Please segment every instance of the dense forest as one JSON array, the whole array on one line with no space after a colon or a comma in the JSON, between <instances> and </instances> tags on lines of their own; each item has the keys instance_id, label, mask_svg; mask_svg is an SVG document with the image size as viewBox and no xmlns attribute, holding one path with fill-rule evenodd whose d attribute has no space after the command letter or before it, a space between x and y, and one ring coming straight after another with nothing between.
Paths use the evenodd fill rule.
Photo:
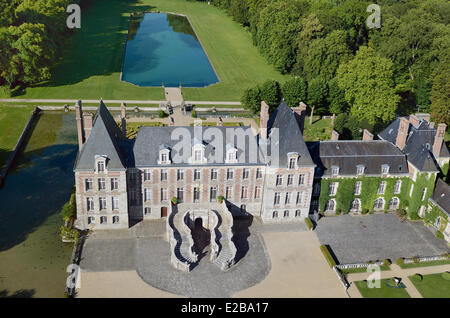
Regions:
<instances>
[{"instance_id":1,"label":"dense forest","mask_svg":"<svg viewBox=\"0 0 450 318\"><path fill-rule=\"evenodd\" d=\"M450 124L449 96L450 92L450 3L446 0L382 0L374 1L352 0L209 0L211 4L223 9L236 21L249 30L254 43L262 54L280 72L294 75L294 79L280 85L271 81L247 90L242 99L245 106L257 112L260 99L270 98L273 107L283 95L290 106L295 106L299 100L307 101L316 114L343 114L356 120L363 121L369 125L384 124L395 118L395 114L407 114L414 111L431 112L435 121ZM381 9L381 28L368 28L365 23L372 12L366 12L371 3L377 3Z\"/></svg>"},{"instance_id":2,"label":"dense forest","mask_svg":"<svg viewBox=\"0 0 450 318\"><path fill-rule=\"evenodd\" d=\"M50 67L60 55L64 37L70 31L66 26L67 13L66 9L69 3L79 3L75 0L1 0L0 5L0 83L8 96L13 88L39 82L50 78Z\"/></svg>"}]
</instances>

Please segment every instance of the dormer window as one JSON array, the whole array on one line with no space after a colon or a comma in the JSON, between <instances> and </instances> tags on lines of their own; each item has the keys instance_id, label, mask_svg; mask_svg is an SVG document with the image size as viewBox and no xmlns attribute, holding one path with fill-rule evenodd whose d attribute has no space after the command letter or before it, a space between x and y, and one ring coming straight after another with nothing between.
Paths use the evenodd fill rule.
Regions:
<instances>
[{"instance_id":1,"label":"dormer window","mask_svg":"<svg viewBox=\"0 0 450 318\"><path fill-rule=\"evenodd\" d=\"M365 166L363 165L357 165L357 174L358 176L363 175L365 170Z\"/></svg>"},{"instance_id":2,"label":"dormer window","mask_svg":"<svg viewBox=\"0 0 450 318\"><path fill-rule=\"evenodd\" d=\"M191 152L192 150L192 155L190 159L189 157L189 163L202 164L206 163L207 161L205 155L205 149L206 147L200 142L196 142L193 146Z\"/></svg>"},{"instance_id":3,"label":"dormer window","mask_svg":"<svg viewBox=\"0 0 450 318\"><path fill-rule=\"evenodd\" d=\"M105 169L104 165L104 161L101 161L97 163L97 172L104 172L104 167Z\"/></svg>"},{"instance_id":4,"label":"dormer window","mask_svg":"<svg viewBox=\"0 0 450 318\"><path fill-rule=\"evenodd\" d=\"M382 175L385 175L389 173L389 167L390 169L389 165L384 164L384 165L381 166L381 171Z\"/></svg>"},{"instance_id":5,"label":"dormer window","mask_svg":"<svg viewBox=\"0 0 450 318\"><path fill-rule=\"evenodd\" d=\"M105 173L106 171L106 164L107 156L97 156L99 155L95 156L95 172L98 173Z\"/></svg>"},{"instance_id":6,"label":"dormer window","mask_svg":"<svg viewBox=\"0 0 450 318\"><path fill-rule=\"evenodd\" d=\"M297 161L299 156L298 153L288 153L288 169L296 169L297 167Z\"/></svg>"},{"instance_id":7,"label":"dormer window","mask_svg":"<svg viewBox=\"0 0 450 318\"><path fill-rule=\"evenodd\" d=\"M227 145L226 163L237 163L237 149L229 145Z\"/></svg>"},{"instance_id":8,"label":"dormer window","mask_svg":"<svg viewBox=\"0 0 450 318\"><path fill-rule=\"evenodd\" d=\"M166 164L170 164L171 163L170 156L170 150L168 146L163 145L160 149L159 153L159 157L158 164L162 164L162 165Z\"/></svg>"},{"instance_id":9,"label":"dormer window","mask_svg":"<svg viewBox=\"0 0 450 318\"><path fill-rule=\"evenodd\" d=\"M339 174L339 167L337 166L332 166L331 169L331 175L334 176L338 176Z\"/></svg>"}]
</instances>

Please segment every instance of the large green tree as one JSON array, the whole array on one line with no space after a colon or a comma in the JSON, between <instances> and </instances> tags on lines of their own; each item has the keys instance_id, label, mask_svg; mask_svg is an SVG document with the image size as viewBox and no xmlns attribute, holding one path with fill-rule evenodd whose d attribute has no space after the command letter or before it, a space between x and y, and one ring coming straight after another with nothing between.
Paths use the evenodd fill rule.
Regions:
<instances>
[{"instance_id":1,"label":"large green tree","mask_svg":"<svg viewBox=\"0 0 450 318\"><path fill-rule=\"evenodd\" d=\"M328 93L328 89L326 81L322 78L318 77L319 78L315 78L308 82L308 102L309 106L313 108L316 113L322 114L327 113L327 105L326 101Z\"/></svg>"},{"instance_id":2,"label":"large green tree","mask_svg":"<svg viewBox=\"0 0 450 318\"><path fill-rule=\"evenodd\" d=\"M434 120L439 123L445 123L450 127L450 68L448 63L444 65L440 65L437 69L436 76L435 76L431 92L431 112Z\"/></svg>"},{"instance_id":3,"label":"large green tree","mask_svg":"<svg viewBox=\"0 0 450 318\"><path fill-rule=\"evenodd\" d=\"M282 86L282 94L285 101L290 107L294 107L298 106L301 101L305 102L307 99L307 84L304 79L299 77L295 77L285 82Z\"/></svg>"},{"instance_id":4,"label":"large green tree","mask_svg":"<svg viewBox=\"0 0 450 318\"><path fill-rule=\"evenodd\" d=\"M249 110L253 113L258 113L260 110L261 98L260 91L258 87L252 87L254 88L249 88L245 90L243 95L241 99L241 102L244 107L244 108Z\"/></svg>"},{"instance_id":5,"label":"large green tree","mask_svg":"<svg viewBox=\"0 0 450 318\"><path fill-rule=\"evenodd\" d=\"M361 120L366 118L372 125L378 121L387 122L394 119L398 103L400 99L396 94L393 80L392 63L389 59L381 57L371 48L362 45L353 59L348 62L341 65L338 70L337 79L340 88L344 90L346 100L351 106L351 114L355 116Z\"/></svg>"},{"instance_id":6,"label":"large green tree","mask_svg":"<svg viewBox=\"0 0 450 318\"><path fill-rule=\"evenodd\" d=\"M278 106L281 101L282 96L280 84L277 81L273 80L269 80L262 83L259 87L261 100L265 101L272 109Z\"/></svg>"}]
</instances>

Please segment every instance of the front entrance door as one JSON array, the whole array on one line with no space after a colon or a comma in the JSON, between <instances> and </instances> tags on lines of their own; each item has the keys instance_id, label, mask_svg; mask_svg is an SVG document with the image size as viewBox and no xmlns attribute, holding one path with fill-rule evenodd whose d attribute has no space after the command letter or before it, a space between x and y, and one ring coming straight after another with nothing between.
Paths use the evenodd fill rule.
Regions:
<instances>
[{"instance_id":1,"label":"front entrance door","mask_svg":"<svg viewBox=\"0 0 450 318\"><path fill-rule=\"evenodd\" d=\"M167 207L162 207L161 210L161 217L167 217Z\"/></svg>"}]
</instances>

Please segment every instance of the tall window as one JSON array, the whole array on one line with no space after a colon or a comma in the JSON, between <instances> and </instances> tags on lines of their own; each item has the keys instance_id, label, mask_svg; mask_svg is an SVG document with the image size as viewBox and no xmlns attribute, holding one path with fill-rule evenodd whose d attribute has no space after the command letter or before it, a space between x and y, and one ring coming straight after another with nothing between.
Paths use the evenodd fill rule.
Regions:
<instances>
[{"instance_id":1,"label":"tall window","mask_svg":"<svg viewBox=\"0 0 450 318\"><path fill-rule=\"evenodd\" d=\"M98 181L98 190L105 190L106 188L105 178L99 178Z\"/></svg>"},{"instance_id":2,"label":"tall window","mask_svg":"<svg viewBox=\"0 0 450 318\"><path fill-rule=\"evenodd\" d=\"M399 205L399 199L397 197L393 197L389 202L389 208L390 210L394 210L398 209Z\"/></svg>"},{"instance_id":3,"label":"tall window","mask_svg":"<svg viewBox=\"0 0 450 318\"><path fill-rule=\"evenodd\" d=\"M168 171L166 170L161 170L161 181L167 181L168 173Z\"/></svg>"},{"instance_id":4,"label":"tall window","mask_svg":"<svg viewBox=\"0 0 450 318\"><path fill-rule=\"evenodd\" d=\"M364 174L365 168L365 166L363 165L358 165L357 168L357 174L358 176Z\"/></svg>"},{"instance_id":5,"label":"tall window","mask_svg":"<svg viewBox=\"0 0 450 318\"><path fill-rule=\"evenodd\" d=\"M145 169L144 172L144 181L150 181L151 179L151 170L149 169Z\"/></svg>"},{"instance_id":6,"label":"tall window","mask_svg":"<svg viewBox=\"0 0 450 318\"><path fill-rule=\"evenodd\" d=\"M235 151L228 151L227 156L229 162L232 162L236 160L237 158L237 152Z\"/></svg>"},{"instance_id":7,"label":"tall window","mask_svg":"<svg viewBox=\"0 0 450 318\"><path fill-rule=\"evenodd\" d=\"M300 217L301 215L301 210L296 210L295 213L295 217Z\"/></svg>"},{"instance_id":8,"label":"tall window","mask_svg":"<svg viewBox=\"0 0 450 318\"><path fill-rule=\"evenodd\" d=\"M217 178L218 173L217 169L211 169L211 180L216 180Z\"/></svg>"},{"instance_id":9,"label":"tall window","mask_svg":"<svg viewBox=\"0 0 450 318\"><path fill-rule=\"evenodd\" d=\"M225 196L226 199L231 199L232 195L232 187L226 187Z\"/></svg>"},{"instance_id":10,"label":"tall window","mask_svg":"<svg viewBox=\"0 0 450 318\"><path fill-rule=\"evenodd\" d=\"M182 203L184 200L184 188L177 188L177 196L178 202Z\"/></svg>"},{"instance_id":11,"label":"tall window","mask_svg":"<svg viewBox=\"0 0 450 318\"><path fill-rule=\"evenodd\" d=\"M105 166L103 161L99 161L97 164L97 171L100 172L104 172L104 170Z\"/></svg>"},{"instance_id":12,"label":"tall window","mask_svg":"<svg viewBox=\"0 0 450 318\"><path fill-rule=\"evenodd\" d=\"M100 224L106 224L107 222L107 217L105 216L101 216L100 219Z\"/></svg>"},{"instance_id":13,"label":"tall window","mask_svg":"<svg viewBox=\"0 0 450 318\"><path fill-rule=\"evenodd\" d=\"M274 197L274 205L279 205L280 203L280 197L281 197L279 192L275 192Z\"/></svg>"},{"instance_id":14,"label":"tall window","mask_svg":"<svg viewBox=\"0 0 450 318\"><path fill-rule=\"evenodd\" d=\"M85 179L85 190L88 191L92 190L93 188L93 184L92 179Z\"/></svg>"},{"instance_id":15,"label":"tall window","mask_svg":"<svg viewBox=\"0 0 450 318\"><path fill-rule=\"evenodd\" d=\"M162 188L160 189L161 195L161 201L163 201L167 200L167 190L166 188Z\"/></svg>"},{"instance_id":16,"label":"tall window","mask_svg":"<svg viewBox=\"0 0 450 318\"><path fill-rule=\"evenodd\" d=\"M374 210L379 210L383 209L384 205L384 201L383 198L377 198L374 203Z\"/></svg>"},{"instance_id":17,"label":"tall window","mask_svg":"<svg viewBox=\"0 0 450 318\"><path fill-rule=\"evenodd\" d=\"M293 184L293 175L291 174L289 175L288 176L287 181L287 185L289 186Z\"/></svg>"},{"instance_id":18,"label":"tall window","mask_svg":"<svg viewBox=\"0 0 450 318\"><path fill-rule=\"evenodd\" d=\"M118 182L118 178L111 178L111 190L118 190L119 187Z\"/></svg>"},{"instance_id":19,"label":"tall window","mask_svg":"<svg viewBox=\"0 0 450 318\"><path fill-rule=\"evenodd\" d=\"M229 180L234 178L234 172L232 168L228 168L227 171L227 179Z\"/></svg>"},{"instance_id":20,"label":"tall window","mask_svg":"<svg viewBox=\"0 0 450 318\"><path fill-rule=\"evenodd\" d=\"M244 168L243 171L243 179L248 179L249 177L249 175L250 169L246 168Z\"/></svg>"},{"instance_id":21,"label":"tall window","mask_svg":"<svg viewBox=\"0 0 450 318\"><path fill-rule=\"evenodd\" d=\"M247 199L248 197L248 187L246 186L242 186L241 191L241 199Z\"/></svg>"},{"instance_id":22,"label":"tall window","mask_svg":"<svg viewBox=\"0 0 450 318\"><path fill-rule=\"evenodd\" d=\"M202 150L195 150L194 155L194 160L197 162L202 160Z\"/></svg>"},{"instance_id":23,"label":"tall window","mask_svg":"<svg viewBox=\"0 0 450 318\"><path fill-rule=\"evenodd\" d=\"M360 200L358 199L354 199L351 204L351 210L355 211L359 211L360 209Z\"/></svg>"},{"instance_id":24,"label":"tall window","mask_svg":"<svg viewBox=\"0 0 450 318\"><path fill-rule=\"evenodd\" d=\"M198 202L200 199L200 188L198 187L194 187L193 196L193 200L194 202Z\"/></svg>"},{"instance_id":25,"label":"tall window","mask_svg":"<svg viewBox=\"0 0 450 318\"><path fill-rule=\"evenodd\" d=\"M289 211L287 210L284 211L284 216L285 218L289 217Z\"/></svg>"},{"instance_id":26,"label":"tall window","mask_svg":"<svg viewBox=\"0 0 450 318\"><path fill-rule=\"evenodd\" d=\"M329 191L331 196L332 196L336 195L338 186L338 183L336 182L334 182L330 184L330 191Z\"/></svg>"},{"instance_id":27,"label":"tall window","mask_svg":"<svg viewBox=\"0 0 450 318\"><path fill-rule=\"evenodd\" d=\"M261 168L257 168L256 173L256 179L261 179L262 177L262 170Z\"/></svg>"},{"instance_id":28,"label":"tall window","mask_svg":"<svg viewBox=\"0 0 450 318\"><path fill-rule=\"evenodd\" d=\"M210 190L210 202L215 202L217 199L217 187L211 187Z\"/></svg>"},{"instance_id":29,"label":"tall window","mask_svg":"<svg viewBox=\"0 0 450 318\"><path fill-rule=\"evenodd\" d=\"M194 180L200 180L201 174L201 173L200 169L195 169L194 172Z\"/></svg>"},{"instance_id":30,"label":"tall window","mask_svg":"<svg viewBox=\"0 0 450 318\"><path fill-rule=\"evenodd\" d=\"M88 224L93 224L95 220L95 218L93 217L88 217Z\"/></svg>"},{"instance_id":31,"label":"tall window","mask_svg":"<svg viewBox=\"0 0 450 318\"><path fill-rule=\"evenodd\" d=\"M333 176L337 176L339 173L339 167L337 166L332 166L331 169L331 175Z\"/></svg>"},{"instance_id":32,"label":"tall window","mask_svg":"<svg viewBox=\"0 0 450 318\"><path fill-rule=\"evenodd\" d=\"M168 161L168 157L167 153L161 153L161 162L166 162Z\"/></svg>"},{"instance_id":33,"label":"tall window","mask_svg":"<svg viewBox=\"0 0 450 318\"><path fill-rule=\"evenodd\" d=\"M402 181L401 180L397 180L394 186L394 192L395 194L399 194L401 190Z\"/></svg>"},{"instance_id":34,"label":"tall window","mask_svg":"<svg viewBox=\"0 0 450 318\"><path fill-rule=\"evenodd\" d=\"M278 211L273 211L273 213L272 217L274 218L278 218Z\"/></svg>"},{"instance_id":35,"label":"tall window","mask_svg":"<svg viewBox=\"0 0 450 318\"><path fill-rule=\"evenodd\" d=\"M106 208L106 198L104 197L100 197L99 200L99 209L101 210L105 210Z\"/></svg>"},{"instance_id":36,"label":"tall window","mask_svg":"<svg viewBox=\"0 0 450 318\"><path fill-rule=\"evenodd\" d=\"M304 174L300 174L299 177L299 185L304 185L305 183L305 176Z\"/></svg>"},{"instance_id":37,"label":"tall window","mask_svg":"<svg viewBox=\"0 0 450 318\"><path fill-rule=\"evenodd\" d=\"M291 192L287 192L286 195L285 200L285 204L290 204L291 200L292 194Z\"/></svg>"},{"instance_id":38,"label":"tall window","mask_svg":"<svg viewBox=\"0 0 450 318\"><path fill-rule=\"evenodd\" d=\"M145 189L144 190L144 202L149 202L151 199L151 189L147 188Z\"/></svg>"},{"instance_id":39,"label":"tall window","mask_svg":"<svg viewBox=\"0 0 450 318\"><path fill-rule=\"evenodd\" d=\"M305 192L303 191L299 192L297 192L297 201L296 203L298 204L302 204L304 201Z\"/></svg>"},{"instance_id":40,"label":"tall window","mask_svg":"<svg viewBox=\"0 0 450 318\"><path fill-rule=\"evenodd\" d=\"M87 198L86 199L86 205L87 211L93 211L94 209L94 202L93 198L89 197Z\"/></svg>"},{"instance_id":41,"label":"tall window","mask_svg":"<svg viewBox=\"0 0 450 318\"><path fill-rule=\"evenodd\" d=\"M177 172L177 180L179 181L184 179L184 170L180 169L178 169Z\"/></svg>"},{"instance_id":42,"label":"tall window","mask_svg":"<svg viewBox=\"0 0 450 318\"><path fill-rule=\"evenodd\" d=\"M118 197L112 197L112 210L118 210L119 208L119 201Z\"/></svg>"},{"instance_id":43,"label":"tall window","mask_svg":"<svg viewBox=\"0 0 450 318\"><path fill-rule=\"evenodd\" d=\"M381 173L384 175L389 173L389 165L382 165L381 168Z\"/></svg>"},{"instance_id":44,"label":"tall window","mask_svg":"<svg viewBox=\"0 0 450 318\"><path fill-rule=\"evenodd\" d=\"M355 188L354 195L360 195L361 193L361 191L362 181L357 181L355 184Z\"/></svg>"},{"instance_id":45,"label":"tall window","mask_svg":"<svg viewBox=\"0 0 450 318\"><path fill-rule=\"evenodd\" d=\"M295 169L295 167L297 159L295 158L290 158L289 161L289 169Z\"/></svg>"},{"instance_id":46,"label":"tall window","mask_svg":"<svg viewBox=\"0 0 450 318\"><path fill-rule=\"evenodd\" d=\"M282 175L277 175L276 178L276 186L278 186L282 184Z\"/></svg>"},{"instance_id":47,"label":"tall window","mask_svg":"<svg viewBox=\"0 0 450 318\"><path fill-rule=\"evenodd\" d=\"M113 224L118 224L119 222L119 216L113 216L112 221L113 219Z\"/></svg>"},{"instance_id":48,"label":"tall window","mask_svg":"<svg viewBox=\"0 0 450 318\"><path fill-rule=\"evenodd\" d=\"M386 182L384 181L383 181L379 184L378 193L379 194L384 194L386 186Z\"/></svg>"},{"instance_id":49,"label":"tall window","mask_svg":"<svg viewBox=\"0 0 450 318\"><path fill-rule=\"evenodd\" d=\"M257 199L261 198L261 187L259 186L255 186L255 199Z\"/></svg>"},{"instance_id":50,"label":"tall window","mask_svg":"<svg viewBox=\"0 0 450 318\"><path fill-rule=\"evenodd\" d=\"M145 207L144 210L144 215L150 215L151 213L151 208L149 207Z\"/></svg>"},{"instance_id":51,"label":"tall window","mask_svg":"<svg viewBox=\"0 0 450 318\"><path fill-rule=\"evenodd\" d=\"M334 211L335 209L335 202L334 200L331 200L327 201L327 202L325 206L325 210L328 211Z\"/></svg>"}]
</instances>

